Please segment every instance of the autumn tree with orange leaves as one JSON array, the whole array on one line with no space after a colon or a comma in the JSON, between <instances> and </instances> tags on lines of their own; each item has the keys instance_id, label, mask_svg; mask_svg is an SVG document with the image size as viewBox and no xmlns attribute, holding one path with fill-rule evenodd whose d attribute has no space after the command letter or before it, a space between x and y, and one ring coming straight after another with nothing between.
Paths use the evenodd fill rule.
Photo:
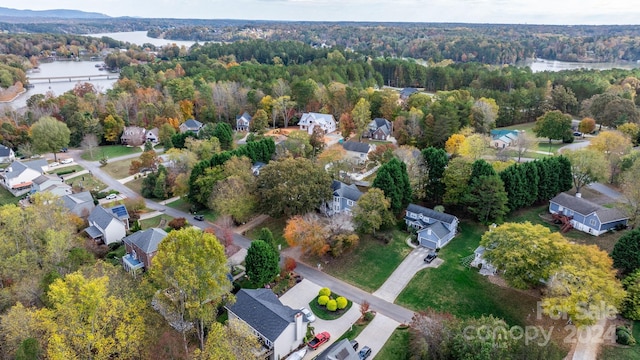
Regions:
<instances>
[{"instance_id":1,"label":"autumn tree with orange leaves","mask_svg":"<svg viewBox=\"0 0 640 360\"><path fill-rule=\"evenodd\" d=\"M328 240L330 235L329 231L321 222L318 216L314 214L307 214L303 216L297 215L288 220L284 232L284 238L291 247L300 246L303 252L306 254L321 256L328 252L330 247Z\"/></svg>"}]
</instances>

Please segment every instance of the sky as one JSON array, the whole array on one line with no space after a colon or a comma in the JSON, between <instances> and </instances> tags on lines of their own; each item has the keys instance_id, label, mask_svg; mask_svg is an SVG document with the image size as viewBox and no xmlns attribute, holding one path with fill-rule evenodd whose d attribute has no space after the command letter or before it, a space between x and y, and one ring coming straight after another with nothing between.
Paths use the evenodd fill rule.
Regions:
<instances>
[{"instance_id":1,"label":"sky","mask_svg":"<svg viewBox=\"0 0 640 360\"><path fill-rule=\"evenodd\" d=\"M70 9L102 13L114 17L125 16L155 18L232 19L271 20L412 22L443 22L574 25L579 24L601 25L606 24L640 24L640 8L630 0L56 0L30 0L18 3L14 0L0 0L0 7L35 10Z\"/></svg>"}]
</instances>

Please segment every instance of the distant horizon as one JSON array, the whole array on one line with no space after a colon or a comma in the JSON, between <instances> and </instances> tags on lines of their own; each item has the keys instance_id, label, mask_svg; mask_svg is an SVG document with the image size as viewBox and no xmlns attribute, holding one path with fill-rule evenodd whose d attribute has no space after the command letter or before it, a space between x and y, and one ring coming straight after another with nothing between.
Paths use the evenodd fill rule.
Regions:
<instances>
[{"instance_id":1,"label":"distant horizon","mask_svg":"<svg viewBox=\"0 0 640 360\"><path fill-rule=\"evenodd\" d=\"M17 8L14 0L0 0L0 6L18 10L74 10L104 14L113 18L123 18L218 20L297 22L418 23L497 25L550 25L567 26L640 25L640 9L629 6L628 1L611 0L605 4L600 0L568 0L563 2L544 0L533 2L525 0L371 0L237 0L233 2L226 0L139 0L135 2L123 0L85 0L79 4L77 0L58 0L53 9L50 0L30 0L28 8Z\"/></svg>"}]
</instances>

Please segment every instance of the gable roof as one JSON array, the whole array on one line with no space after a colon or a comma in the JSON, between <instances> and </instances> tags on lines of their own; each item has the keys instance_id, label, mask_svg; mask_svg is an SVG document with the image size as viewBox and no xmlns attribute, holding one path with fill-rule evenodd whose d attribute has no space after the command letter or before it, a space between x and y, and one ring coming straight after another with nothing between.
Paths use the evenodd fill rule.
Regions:
<instances>
[{"instance_id":1,"label":"gable roof","mask_svg":"<svg viewBox=\"0 0 640 360\"><path fill-rule=\"evenodd\" d=\"M31 169L41 174L43 173L42 167L47 166L47 160L41 159L27 162L22 162L17 160L11 163L11 165L7 167L2 175L5 179L10 179L18 177L25 171L28 169Z\"/></svg>"},{"instance_id":2,"label":"gable roof","mask_svg":"<svg viewBox=\"0 0 640 360\"><path fill-rule=\"evenodd\" d=\"M236 120L237 122L242 121L245 123L249 123L251 119L251 115L247 112L246 111L241 115L236 116Z\"/></svg>"},{"instance_id":3,"label":"gable roof","mask_svg":"<svg viewBox=\"0 0 640 360\"><path fill-rule=\"evenodd\" d=\"M411 212L424 215L429 218L433 219L449 224L453 223L457 218L452 215L440 212L424 207L414 204L409 204L406 210L407 212Z\"/></svg>"},{"instance_id":4,"label":"gable roof","mask_svg":"<svg viewBox=\"0 0 640 360\"><path fill-rule=\"evenodd\" d=\"M5 146L0 144L0 157L7 157L11 155L12 151L13 150Z\"/></svg>"},{"instance_id":5,"label":"gable roof","mask_svg":"<svg viewBox=\"0 0 640 360\"><path fill-rule=\"evenodd\" d=\"M400 92L400 97L403 98L407 98L411 95L419 91L415 88L403 88Z\"/></svg>"},{"instance_id":6,"label":"gable roof","mask_svg":"<svg viewBox=\"0 0 640 360\"><path fill-rule=\"evenodd\" d=\"M391 131L391 122L384 118L374 118L369 124L369 128L371 131L375 131L379 129L383 131L386 135L389 135Z\"/></svg>"},{"instance_id":7,"label":"gable roof","mask_svg":"<svg viewBox=\"0 0 640 360\"><path fill-rule=\"evenodd\" d=\"M282 304L273 292L269 289L241 289L236 295L236 302L227 308L259 333L270 341L274 342L290 324L294 322L294 315L300 312Z\"/></svg>"},{"instance_id":8,"label":"gable roof","mask_svg":"<svg viewBox=\"0 0 640 360\"><path fill-rule=\"evenodd\" d=\"M88 218L88 222L97 224L100 228L105 229L108 227L111 222L115 220L118 221L115 215L110 211L101 206L96 206L92 211Z\"/></svg>"},{"instance_id":9,"label":"gable roof","mask_svg":"<svg viewBox=\"0 0 640 360\"><path fill-rule=\"evenodd\" d=\"M428 232L428 230L431 230L434 235L439 239L441 239L451 232L441 221L437 221L430 224L426 225L421 229L417 232L419 233Z\"/></svg>"},{"instance_id":10,"label":"gable roof","mask_svg":"<svg viewBox=\"0 0 640 360\"><path fill-rule=\"evenodd\" d=\"M308 125L313 120L315 124L326 125L331 123L335 123L335 119L334 119L333 115L329 114L315 113L312 112L308 113L304 113L301 117L299 123L303 125Z\"/></svg>"},{"instance_id":11,"label":"gable roof","mask_svg":"<svg viewBox=\"0 0 640 360\"><path fill-rule=\"evenodd\" d=\"M76 207L82 204L89 202L93 203L93 197L89 191L85 191L80 193L65 195L61 197L64 207L72 211Z\"/></svg>"},{"instance_id":12,"label":"gable roof","mask_svg":"<svg viewBox=\"0 0 640 360\"><path fill-rule=\"evenodd\" d=\"M33 182L34 183L38 185L40 185L46 182L47 181L51 181L62 182L62 179L59 177L55 175L50 175L46 174L48 175L41 175L34 179Z\"/></svg>"},{"instance_id":13,"label":"gable roof","mask_svg":"<svg viewBox=\"0 0 640 360\"><path fill-rule=\"evenodd\" d=\"M136 246L147 254L150 254L156 251L160 242L168 235L163 229L157 228L151 228L146 230L136 232L124 238L123 241L128 244L131 244Z\"/></svg>"},{"instance_id":14,"label":"gable roof","mask_svg":"<svg viewBox=\"0 0 640 360\"><path fill-rule=\"evenodd\" d=\"M332 185L333 195L345 198L353 201L357 201L363 194L354 184L348 185L342 182L333 179Z\"/></svg>"},{"instance_id":15,"label":"gable roof","mask_svg":"<svg viewBox=\"0 0 640 360\"><path fill-rule=\"evenodd\" d=\"M348 151L357 152L366 154L368 153L370 149L370 145L368 143L364 143L348 141L343 143L343 148Z\"/></svg>"},{"instance_id":16,"label":"gable roof","mask_svg":"<svg viewBox=\"0 0 640 360\"><path fill-rule=\"evenodd\" d=\"M602 224L603 223L607 223L615 221L629 219L620 210L613 208L607 208L580 197L573 196L563 192L554 197L550 201L580 214L586 216L592 213L596 213Z\"/></svg>"},{"instance_id":17,"label":"gable roof","mask_svg":"<svg viewBox=\"0 0 640 360\"><path fill-rule=\"evenodd\" d=\"M122 221L127 220L129 219L129 215L125 205L117 205L108 209L112 214L115 217Z\"/></svg>"}]
</instances>

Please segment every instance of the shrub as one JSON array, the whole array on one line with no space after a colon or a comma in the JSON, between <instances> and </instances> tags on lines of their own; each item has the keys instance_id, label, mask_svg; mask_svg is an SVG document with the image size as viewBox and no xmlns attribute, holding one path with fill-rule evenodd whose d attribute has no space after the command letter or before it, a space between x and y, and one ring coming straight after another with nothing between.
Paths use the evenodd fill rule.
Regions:
<instances>
[{"instance_id":1,"label":"shrub","mask_svg":"<svg viewBox=\"0 0 640 360\"><path fill-rule=\"evenodd\" d=\"M319 296L325 296L329 297L331 295L331 291L330 289L325 287L326 288L321 288L319 292Z\"/></svg>"},{"instance_id":2,"label":"shrub","mask_svg":"<svg viewBox=\"0 0 640 360\"><path fill-rule=\"evenodd\" d=\"M616 329L616 342L623 345L629 345L631 346L636 344L636 341L629 329L623 326L618 326Z\"/></svg>"},{"instance_id":3,"label":"shrub","mask_svg":"<svg viewBox=\"0 0 640 360\"><path fill-rule=\"evenodd\" d=\"M327 310L332 312L337 310L337 301L333 299L330 299L326 305Z\"/></svg>"},{"instance_id":4,"label":"shrub","mask_svg":"<svg viewBox=\"0 0 640 360\"><path fill-rule=\"evenodd\" d=\"M289 257L285 257L284 262L284 267L285 271L290 272L294 271L297 265L297 264L294 258Z\"/></svg>"},{"instance_id":5,"label":"shrub","mask_svg":"<svg viewBox=\"0 0 640 360\"><path fill-rule=\"evenodd\" d=\"M169 227L175 230L178 230L185 227L186 225L186 219L184 218L174 218L167 224Z\"/></svg>"},{"instance_id":6,"label":"shrub","mask_svg":"<svg viewBox=\"0 0 640 360\"><path fill-rule=\"evenodd\" d=\"M344 297L341 296L336 299L337 307L339 310L345 309L348 304L348 300Z\"/></svg>"},{"instance_id":7,"label":"shrub","mask_svg":"<svg viewBox=\"0 0 640 360\"><path fill-rule=\"evenodd\" d=\"M368 312L364 314L364 317L365 321L369 322L373 320L374 316L374 313L372 312Z\"/></svg>"},{"instance_id":8,"label":"shrub","mask_svg":"<svg viewBox=\"0 0 640 360\"><path fill-rule=\"evenodd\" d=\"M330 299L328 296L324 295L318 297L318 304L322 306L326 306Z\"/></svg>"}]
</instances>

